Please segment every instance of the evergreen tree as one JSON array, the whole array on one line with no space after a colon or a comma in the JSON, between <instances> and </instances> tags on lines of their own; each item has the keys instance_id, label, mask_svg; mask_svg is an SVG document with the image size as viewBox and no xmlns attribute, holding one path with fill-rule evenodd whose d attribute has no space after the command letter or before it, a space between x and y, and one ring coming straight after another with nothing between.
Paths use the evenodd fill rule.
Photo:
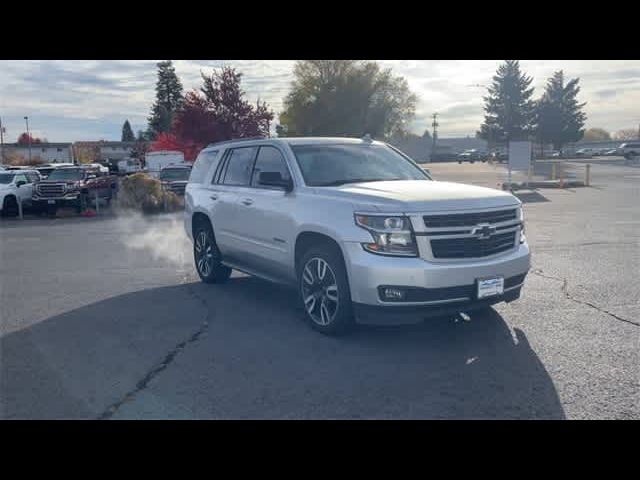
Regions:
<instances>
[{"instance_id":1,"label":"evergreen tree","mask_svg":"<svg viewBox=\"0 0 640 480\"><path fill-rule=\"evenodd\" d=\"M124 122L122 129L122 132L121 141L126 142L130 142L135 141L135 137L133 131L129 122L128 119Z\"/></svg>"},{"instance_id":2,"label":"evergreen tree","mask_svg":"<svg viewBox=\"0 0 640 480\"><path fill-rule=\"evenodd\" d=\"M180 108L183 102L183 88L181 83L175 72L172 61L158 62L158 79L156 85L156 100L152 107L150 117L148 118L149 126L148 132L155 138L161 133L165 133L170 131L173 118L175 114Z\"/></svg>"},{"instance_id":3,"label":"evergreen tree","mask_svg":"<svg viewBox=\"0 0 640 480\"><path fill-rule=\"evenodd\" d=\"M488 88L488 95L484 97L485 105L485 120L477 134L479 138L486 140L490 145L502 143L507 143L511 140L526 140L532 132L535 119L535 105L531 98L534 89L530 87L532 79L521 72L518 61L508 60L498 68L497 72L493 79L493 83Z\"/></svg>"},{"instance_id":4,"label":"evergreen tree","mask_svg":"<svg viewBox=\"0 0 640 480\"><path fill-rule=\"evenodd\" d=\"M583 138L586 115L582 110L586 103L579 104L576 97L580 90L578 78L570 80L565 85L563 71L556 71L548 81L545 91L541 99L537 102L536 111L536 138L543 144L552 143L555 150L561 150L565 144L578 141Z\"/></svg>"}]
</instances>

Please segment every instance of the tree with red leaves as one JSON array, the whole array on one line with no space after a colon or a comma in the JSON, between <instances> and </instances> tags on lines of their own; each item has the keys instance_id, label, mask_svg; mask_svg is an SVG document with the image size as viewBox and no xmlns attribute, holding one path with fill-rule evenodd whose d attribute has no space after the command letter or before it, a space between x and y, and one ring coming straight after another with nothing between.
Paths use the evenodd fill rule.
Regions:
<instances>
[{"instance_id":1,"label":"tree with red leaves","mask_svg":"<svg viewBox=\"0 0 640 480\"><path fill-rule=\"evenodd\" d=\"M18 137L17 143L23 145L28 145L29 143L33 144L37 144L42 143L42 140L38 138L35 138L29 134L25 132Z\"/></svg>"},{"instance_id":2,"label":"tree with red leaves","mask_svg":"<svg viewBox=\"0 0 640 480\"><path fill-rule=\"evenodd\" d=\"M211 76L202 75L204 84L200 91L194 90L186 94L181 109L176 113L170 134L161 134L152 146L151 150L178 150L183 152L187 161L193 161L200 150L210 143L238 138L269 135L269 127L274 115L265 102L259 102L254 106L244 99L244 92L240 86L242 74L237 72L232 68L227 67L218 72L214 70Z\"/></svg>"}]
</instances>

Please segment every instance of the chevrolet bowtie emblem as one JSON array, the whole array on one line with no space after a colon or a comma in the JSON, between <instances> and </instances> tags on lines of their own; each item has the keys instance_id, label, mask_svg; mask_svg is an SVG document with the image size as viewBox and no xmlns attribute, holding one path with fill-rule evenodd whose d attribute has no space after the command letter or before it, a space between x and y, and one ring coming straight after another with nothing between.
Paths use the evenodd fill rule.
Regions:
<instances>
[{"instance_id":1,"label":"chevrolet bowtie emblem","mask_svg":"<svg viewBox=\"0 0 640 480\"><path fill-rule=\"evenodd\" d=\"M487 239L491 237L496 232L496 228L488 224L480 224L472 229L471 234L476 236L479 239Z\"/></svg>"}]
</instances>

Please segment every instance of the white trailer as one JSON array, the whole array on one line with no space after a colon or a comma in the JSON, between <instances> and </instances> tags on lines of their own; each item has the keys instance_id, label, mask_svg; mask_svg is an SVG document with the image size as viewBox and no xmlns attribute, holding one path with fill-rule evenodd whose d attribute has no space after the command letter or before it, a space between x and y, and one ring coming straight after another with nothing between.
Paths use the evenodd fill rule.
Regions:
<instances>
[{"instance_id":1,"label":"white trailer","mask_svg":"<svg viewBox=\"0 0 640 480\"><path fill-rule=\"evenodd\" d=\"M149 175L159 178L160 171L165 167L172 165L185 165L184 154L179 151L154 151L146 154L145 158L146 168Z\"/></svg>"}]
</instances>

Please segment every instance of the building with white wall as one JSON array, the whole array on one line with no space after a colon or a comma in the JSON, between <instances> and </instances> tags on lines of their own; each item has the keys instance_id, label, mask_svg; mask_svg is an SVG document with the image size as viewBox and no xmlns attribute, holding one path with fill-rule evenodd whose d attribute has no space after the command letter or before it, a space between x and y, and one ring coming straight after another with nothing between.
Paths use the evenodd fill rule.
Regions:
<instances>
[{"instance_id":1,"label":"building with white wall","mask_svg":"<svg viewBox=\"0 0 640 480\"><path fill-rule=\"evenodd\" d=\"M4 163L6 158L10 155L19 155L28 161L31 150L31 159L38 158L47 163L69 163L74 161L72 143L48 143L32 143L30 148L28 144L22 144L14 143L4 144L0 153L0 160Z\"/></svg>"}]
</instances>

